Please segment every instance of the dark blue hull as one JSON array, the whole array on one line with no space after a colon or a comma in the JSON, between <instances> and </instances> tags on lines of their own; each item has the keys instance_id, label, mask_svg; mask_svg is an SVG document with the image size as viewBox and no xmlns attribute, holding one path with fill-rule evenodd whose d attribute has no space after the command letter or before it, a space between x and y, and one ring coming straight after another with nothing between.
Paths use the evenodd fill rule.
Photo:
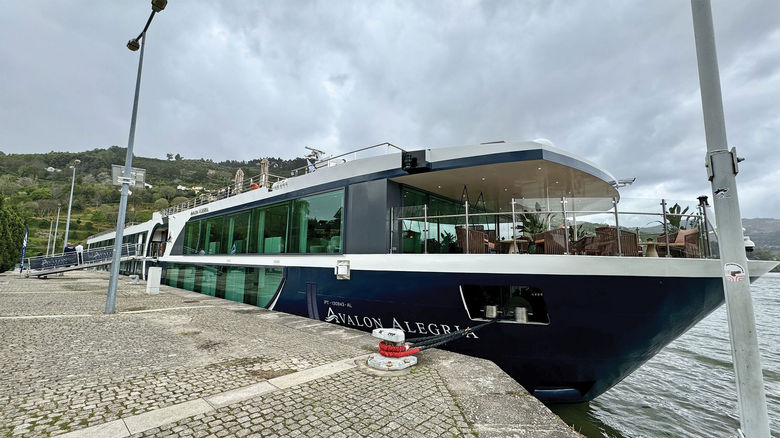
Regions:
<instances>
[{"instance_id":1,"label":"dark blue hull","mask_svg":"<svg viewBox=\"0 0 780 438\"><path fill-rule=\"evenodd\" d=\"M440 333L479 324L469 319L460 291L462 284L496 285L531 284L544 292L549 324L497 323L480 330L474 338L465 338L451 343L443 348L493 361L537 397L548 402L575 402L591 400L620 381L672 341L723 303L722 279L718 278L641 277L552 275L514 275L352 271L350 280L336 280L332 269L288 267L285 271L285 281L274 309L368 331L379 326L403 328L409 338Z\"/></svg>"}]
</instances>

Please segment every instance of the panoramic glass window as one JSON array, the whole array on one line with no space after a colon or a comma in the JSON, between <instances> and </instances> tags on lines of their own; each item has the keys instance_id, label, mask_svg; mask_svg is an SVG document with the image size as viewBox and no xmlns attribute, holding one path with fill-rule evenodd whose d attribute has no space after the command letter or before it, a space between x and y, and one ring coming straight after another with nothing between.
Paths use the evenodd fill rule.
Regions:
<instances>
[{"instance_id":1,"label":"panoramic glass window","mask_svg":"<svg viewBox=\"0 0 780 438\"><path fill-rule=\"evenodd\" d=\"M200 284L196 285L196 290L199 290L201 293L215 297L216 293L218 271L215 267L209 266L204 266L197 269L201 271Z\"/></svg>"},{"instance_id":2,"label":"panoramic glass window","mask_svg":"<svg viewBox=\"0 0 780 438\"><path fill-rule=\"evenodd\" d=\"M336 191L298 199L293 202L293 210L289 251L303 253L341 253L342 221L344 190Z\"/></svg>"},{"instance_id":3,"label":"panoramic glass window","mask_svg":"<svg viewBox=\"0 0 780 438\"><path fill-rule=\"evenodd\" d=\"M165 272L165 283L173 287L178 287L203 294L254 305L261 307L267 307L277 292L283 280L283 269L274 267L253 267L173 264L169 263Z\"/></svg>"},{"instance_id":4,"label":"panoramic glass window","mask_svg":"<svg viewBox=\"0 0 780 438\"><path fill-rule=\"evenodd\" d=\"M243 302L244 298L245 272L245 267L229 267L227 270L225 287L224 292L224 298L232 301Z\"/></svg>"},{"instance_id":5,"label":"panoramic glass window","mask_svg":"<svg viewBox=\"0 0 780 438\"><path fill-rule=\"evenodd\" d=\"M249 211L233 214L227 217L227 246L229 254L241 254L246 253L248 248L251 212Z\"/></svg>"},{"instance_id":6,"label":"panoramic glass window","mask_svg":"<svg viewBox=\"0 0 780 438\"><path fill-rule=\"evenodd\" d=\"M253 230L250 248L250 252L257 253L282 253L287 252L286 248L289 210L289 202L266 207L258 208L253 211L253 217L252 222Z\"/></svg>"},{"instance_id":7,"label":"panoramic glass window","mask_svg":"<svg viewBox=\"0 0 780 438\"><path fill-rule=\"evenodd\" d=\"M184 236L183 254L198 254L198 248L202 248L201 235L201 221L191 221L185 224Z\"/></svg>"},{"instance_id":8,"label":"panoramic glass window","mask_svg":"<svg viewBox=\"0 0 780 438\"><path fill-rule=\"evenodd\" d=\"M198 254L225 254L225 249L223 243L224 217L213 217L203 221L203 230L205 237L204 246L201 248L197 248Z\"/></svg>"}]
</instances>

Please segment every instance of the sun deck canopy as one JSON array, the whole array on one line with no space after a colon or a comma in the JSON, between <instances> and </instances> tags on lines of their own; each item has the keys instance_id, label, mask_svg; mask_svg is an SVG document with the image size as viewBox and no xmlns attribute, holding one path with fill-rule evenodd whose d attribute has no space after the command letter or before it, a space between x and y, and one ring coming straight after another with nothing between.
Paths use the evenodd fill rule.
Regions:
<instances>
[{"instance_id":1,"label":"sun deck canopy","mask_svg":"<svg viewBox=\"0 0 780 438\"><path fill-rule=\"evenodd\" d=\"M601 198L620 197L615 185L616 179L609 173L590 162L540 142L524 142L520 143L503 143L427 150L426 157L432 171L399 176L390 179L395 182L414 187L451 199L461 199L465 188L473 202L481 192L487 209L491 211L504 211L510 204L511 199L532 198L590 197Z\"/></svg>"}]
</instances>

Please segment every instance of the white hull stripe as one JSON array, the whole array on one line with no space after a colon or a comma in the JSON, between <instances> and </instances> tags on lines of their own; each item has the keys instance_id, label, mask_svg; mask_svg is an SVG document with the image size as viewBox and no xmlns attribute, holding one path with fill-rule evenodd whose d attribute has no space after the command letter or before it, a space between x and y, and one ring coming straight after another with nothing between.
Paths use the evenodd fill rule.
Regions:
<instances>
[{"instance_id":1,"label":"white hull stripe","mask_svg":"<svg viewBox=\"0 0 780 438\"><path fill-rule=\"evenodd\" d=\"M716 259L703 259L579 256L567 255L468 254L399 254L289 255L276 254L270 255L166 256L159 261L167 262L212 265L325 268L335 269L337 260L349 260L351 271L431 272L444 273L511 274L586 276L694 277L722 277L721 262ZM760 276L769 271L777 262L750 261L749 270L752 276Z\"/></svg>"}]
</instances>

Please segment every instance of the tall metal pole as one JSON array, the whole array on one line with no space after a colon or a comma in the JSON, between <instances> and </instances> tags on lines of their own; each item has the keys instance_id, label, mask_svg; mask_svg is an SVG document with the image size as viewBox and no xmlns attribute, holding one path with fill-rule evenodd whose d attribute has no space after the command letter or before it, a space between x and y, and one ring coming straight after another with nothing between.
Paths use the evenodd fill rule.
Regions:
<instances>
[{"instance_id":1,"label":"tall metal pole","mask_svg":"<svg viewBox=\"0 0 780 438\"><path fill-rule=\"evenodd\" d=\"M131 122L129 137L124 170L123 174L120 204L118 213L113 256L110 273L109 285L104 313L109 314L115 313L116 294L121 256L123 232L125 221L125 217L131 172L135 131L141 78L144 51L146 39L146 32L144 31L141 35L142 40L138 68Z\"/></svg>"},{"instance_id":2,"label":"tall metal pole","mask_svg":"<svg viewBox=\"0 0 780 438\"><path fill-rule=\"evenodd\" d=\"M73 167L72 182L70 193L69 203L67 216L65 233L64 237L63 250L67 247L68 243L69 227L70 220L73 195L75 180L76 165L74 163Z\"/></svg>"},{"instance_id":3,"label":"tall metal pole","mask_svg":"<svg viewBox=\"0 0 780 438\"><path fill-rule=\"evenodd\" d=\"M58 230L58 226L61 207L62 206L58 204L58 208L57 217L55 224L55 230L52 245L51 255L54 255L56 246L56 242Z\"/></svg>"},{"instance_id":4,"label":"tall metal pole","mask_svg":"<svg viewBox=\"0 0 780 438\"><path fill-rule=\"evenodd\" d=\"M53 220L50 220L50 229L48 235L46 254L47 257L49 254L50 247L51 241L51 236L53 225Z\"/></svg>"},{"instance_id":5,"label":"tall metal pole","mask_svg":"<svg viewBox=\"0 0 780 438\"><path fill-rule=\"evenodd\" d=\"M770 438L769 424L749 281L749 275L745 251L735 176L738 171L736 149L728 150L711 9L709 0L692 0L693 21L707 146L706 162L713 192L715 213L718 226L718 236L731 343L731 348L736 378L741 431L747 438Z\"/></svg>"}]
</instances>

